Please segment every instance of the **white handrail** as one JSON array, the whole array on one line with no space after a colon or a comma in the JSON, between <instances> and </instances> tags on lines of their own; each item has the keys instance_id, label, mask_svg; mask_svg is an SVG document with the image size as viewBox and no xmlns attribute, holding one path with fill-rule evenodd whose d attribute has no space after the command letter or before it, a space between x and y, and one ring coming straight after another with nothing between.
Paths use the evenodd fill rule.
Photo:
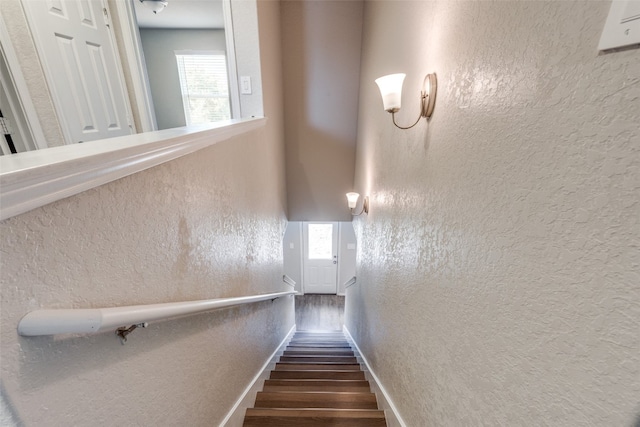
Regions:
<instances>
[{"instance_id":1,"label":"white handrail","mask_svg":"<svg viewBox=\"0 0 640 427\"><path fill-rule=\"evenodd\" d=\"M295 291L282 292L242 297L155 304L89 309L49 309L32 311L22 318L18 326L18 333L22 336L32 336L51 335L69 333L98 333L138 324L228 307L274 299L295 294Z\"/></svg>"},{"instance_id":2,"label":"white handrail","mask_svg":"<svg viewBox=\"0 0 640 427\"><path fill-rule=\"evenodd\" d=\"M355 284L356 282L356 276L354 276L346 282L344 283L344 287L345 289Z\"/></svg>"},{"instance_id":3,"label":"white handrail","mask_svg":"<svg viewBox=\"0 0 640 427\"><path fill-rule=\"evenodd\" d=\"M285 274L284 276L283 274L283 282L284 282L289 285L293 287L297 286L296 285L296 281L294 280L289 276Z\"/></svg>"}]
</instances>

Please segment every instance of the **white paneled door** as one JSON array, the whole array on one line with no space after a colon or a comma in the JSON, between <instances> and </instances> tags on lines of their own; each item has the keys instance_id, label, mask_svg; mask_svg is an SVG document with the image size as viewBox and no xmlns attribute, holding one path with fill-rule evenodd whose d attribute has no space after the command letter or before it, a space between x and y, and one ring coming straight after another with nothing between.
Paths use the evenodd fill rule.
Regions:
<instances>
[{"instance_id":1,"label":"white paneled door","mask_svg":"<svg viewBox=\"0 0 640 427\"><path fill-rule=\"evenodd\" d=\"M23 0L28 19L62 125L68 144L125 135L132 133L129 118L129 108L118 55L116 51L105 0Z\"/></svg>"},{"instance_id":2,"label":"white paneled door","mask_svg":"<svg viewBox=\"0 0 640 427\"><path fill-rule=\"evenodd\" d=\"M304 249L304 274L303 279L304 293L319 294L336 294L337 290L338 235L339 223L317 223L305 222L303 227Z\"/></svg>"}]
</instances>

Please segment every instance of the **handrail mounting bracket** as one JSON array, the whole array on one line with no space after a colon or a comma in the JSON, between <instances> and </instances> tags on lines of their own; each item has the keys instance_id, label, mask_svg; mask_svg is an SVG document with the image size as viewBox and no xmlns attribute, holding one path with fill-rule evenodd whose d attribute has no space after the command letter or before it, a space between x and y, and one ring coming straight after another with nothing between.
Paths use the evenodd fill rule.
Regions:
<instances>
[{"instance_id":1,"label":"handrail mounting bracket","mask_svg":"<svg viewBox=\"0 0 640 427\"><path fill-rule=\"evenodd\" d=\"M135 324L127 328L128 327L121 327L116 330L115 333L120 339L122 345L124 345L127 341L127 336L137 328L140 327L145 328L149 325L148 324L147 322L142 322L144 323Z\"/></svg>"}]
</instances>

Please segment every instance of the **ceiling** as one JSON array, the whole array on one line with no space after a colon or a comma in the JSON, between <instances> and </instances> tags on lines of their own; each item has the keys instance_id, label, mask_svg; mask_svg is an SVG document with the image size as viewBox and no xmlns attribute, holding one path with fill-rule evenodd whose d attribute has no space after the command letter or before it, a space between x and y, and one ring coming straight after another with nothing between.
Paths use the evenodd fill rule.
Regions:
<instances>
[{"instance_id":1,"label":"ceiling","mask_svg":"<svg viewBox=\"0 0 640 427\"><path fill-rule=\"evenodd\" d=\"M168 4L160 13L154 14L150 8L146 6L139 0L132 0L134 4L137 21L140 28L205 29L223 29L224 27L222 0L165 0Z\"/></svg>"}]
</instances>

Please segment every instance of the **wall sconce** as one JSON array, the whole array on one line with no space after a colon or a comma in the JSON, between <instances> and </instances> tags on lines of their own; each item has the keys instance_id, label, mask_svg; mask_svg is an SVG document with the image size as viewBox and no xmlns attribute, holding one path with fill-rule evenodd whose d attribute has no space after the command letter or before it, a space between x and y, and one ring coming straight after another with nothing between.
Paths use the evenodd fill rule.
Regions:
<instances>
[{"instance_id":1,"label":"wall sconce","mask_svg":"<svg viewBox=\"0 0 640 427\"><path fill-rule=\"evenodd\" d=\"M154 14L156 14L162 11L168 5L168 1L162 0L139 0L140 2L148 8L152 10Z\"/></svg>"},{"instance_id":2,"label":"wall sconce","mask_svg":"<svg viewBox=\"0 0 640 427\"><path fill-rule=\"evenodd\" d=\"M435 73L426 75L420 95L420 115L413 125L406 127L402 127L397 124L395 120L395 113L401 109L401 97L403 82L406 74L400 73L398 74L393 74L381 77L375 80L380 90L383 101L385 111L391 113L393 124L400 129L409 129L413 127L423 118L430 119L434 108L437 89L437 81Z\"/></svg>"},{"instance_id":3,"label":"wall sconce","mask_svg":"<svg viewBox=\"0 0 640 427\"><path fill-rule=\"evenodd\" d=\"M348 202L348 207L350 208L352 216L358 216L364 213L368 214L369 210L369 196L364 196L362 209L358 214L354 213L354 209L356 208L358 199L360 195L354 192L346 193L346 195Z\"/></svg>"}]
</instances>

